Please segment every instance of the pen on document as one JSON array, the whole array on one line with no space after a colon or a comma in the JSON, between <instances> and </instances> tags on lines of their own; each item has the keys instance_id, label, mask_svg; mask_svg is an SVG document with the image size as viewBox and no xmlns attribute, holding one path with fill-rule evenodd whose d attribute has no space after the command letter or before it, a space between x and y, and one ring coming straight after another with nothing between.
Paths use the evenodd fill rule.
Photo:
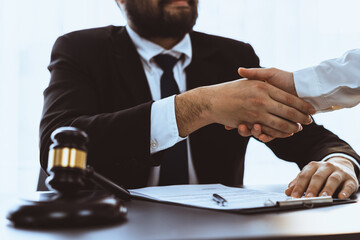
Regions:
<instances>
[{"instance_id":1,"label":"pen on document","mask_svg":"<svg viewBox=\"0 0 360 240\"><path fill-rule=\"evenodd\" d=\"M215 193L213 195L213 201L214 201L218 204L222 204L220 205L224 206L228 203L226 199Z\"/></svg>"}]
</instances>

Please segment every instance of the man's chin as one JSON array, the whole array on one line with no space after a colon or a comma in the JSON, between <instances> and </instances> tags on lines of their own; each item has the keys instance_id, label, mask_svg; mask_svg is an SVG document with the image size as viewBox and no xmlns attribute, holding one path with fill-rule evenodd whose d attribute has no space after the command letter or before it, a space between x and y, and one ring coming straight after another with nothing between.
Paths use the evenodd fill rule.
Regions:
<instances>
[{"instance_id":1,"label":"man's chin","mask_svg":"<svg viewBox=\"0 0 360 240\"><path fill-rule=\"evenodd\" d=\"M169 7L189 7L190 9L190 5L188 0L172 0L174 1L170 1L164 6Z\"/></svg>"},{"instance_id":2,"label":"man's chin","mask_svg":"<svg viewBox=\"0 0 360 240\"><path fill-rule=\"evenodd\" d=\"M188 6L179 6L168 5L164 6L164 12L171 15L181 15L190 13L192 11L192 7Z\"/></svg>"},{"instance_id":3,"label":"man's chin","mask_svg":"<svg viewBox=\"0 0 360 240\"><path fill-rule=\"evenodd\" d=\"M168 6L170 7L165 6L164 9L164 16L166 20L172 19L172 21L189 21L190 18L192 18L193 12L192 8L191 7L177 6Z\"/></svg>"}]
</instances>

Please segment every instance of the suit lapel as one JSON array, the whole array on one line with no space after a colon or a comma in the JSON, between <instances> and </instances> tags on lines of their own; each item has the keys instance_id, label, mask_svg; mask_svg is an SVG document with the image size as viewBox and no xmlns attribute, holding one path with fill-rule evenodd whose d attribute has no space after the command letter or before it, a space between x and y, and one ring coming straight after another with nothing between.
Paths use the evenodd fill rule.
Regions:
<instances>
[{"instance_id":1,"label":"suit lapel","mask_svg":"<svg viewBox=\"0 0 360 240\"><path fill-rule=\"evenodd\" d=\"M191 33L190 35L192 44L192 48L193 54L191 63L186 70L187 80L187 89L189 90L197 87L214 84L218 83L219 77L219 69L216 62L216 56L218 49L211 47L206 46L202 40L202 39L198 37L196 33Z\"/></svg>"},{"instance_id":2,"label":"suit lapel","mask_svg":"<svg viewBox=\"0 0 360 240\"><path fill-rule=\"evenodd\" d=\"M114 48L114 52L117 63L117 67L123 79L126 88L129 92L131 97L131 102L136 105L153 100L151 94L147 79L138 53L125 28L124 27L114 33L112 37L112 41Z\"/></svg>"}]
</instances>

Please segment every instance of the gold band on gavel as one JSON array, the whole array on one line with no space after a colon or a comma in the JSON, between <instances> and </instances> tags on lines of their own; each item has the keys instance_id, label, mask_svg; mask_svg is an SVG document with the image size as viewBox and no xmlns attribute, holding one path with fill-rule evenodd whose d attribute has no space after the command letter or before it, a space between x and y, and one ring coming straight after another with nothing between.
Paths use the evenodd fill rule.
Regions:
<instances>
[{"instance_id":1,"label":"gold band on gavel","mask_svg":"<svg viewBox=\"0 0 360 240\"><path fill-rule=\"evenodd\" d=\"M50 149L49 154L48 168L49 170L53 167L65 167L76 168L85 169L86 167L86 152L75 148L70 148L64 147L66 148L62 148Z\"/></svg>"}]
</instances>

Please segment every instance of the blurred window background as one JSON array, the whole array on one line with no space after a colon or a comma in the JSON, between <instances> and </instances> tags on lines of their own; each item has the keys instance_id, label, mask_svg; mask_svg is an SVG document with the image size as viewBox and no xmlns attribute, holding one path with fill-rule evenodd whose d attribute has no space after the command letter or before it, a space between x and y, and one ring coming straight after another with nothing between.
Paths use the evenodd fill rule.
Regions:
<instances>
[{"instance_id":1,"label":"blurred window background","mask_svg":"<svg viewBox=\"0 0 360 240\"><path fill-rule=\"evenodd\" d=\"M125 21L114 0L36 0L32 1L20 0L14 1L0 0L0 157L0 192L26 192L35 190L39 171L39 124L43 102L43 91L49 83L49 73L46 68L49 63L52 46L58 36L76 30L112 25L124 25ZM360 2L356 0L239 0L200 0L199 18L195 27L196 30L232 38L252 44L264 67L276 67L291 71L317 64L323 60L341 56L345 51L360 47L360 17L358 13ZM263 144L252 139L247 152L245 175L245 184L271 184L286 183L293 179L299 171L296 165L278 159ZM315 115L315 120L329 129L351 144L356 151L360 152L360 107L330 113Z\"/></svg>"}]
</instances>

